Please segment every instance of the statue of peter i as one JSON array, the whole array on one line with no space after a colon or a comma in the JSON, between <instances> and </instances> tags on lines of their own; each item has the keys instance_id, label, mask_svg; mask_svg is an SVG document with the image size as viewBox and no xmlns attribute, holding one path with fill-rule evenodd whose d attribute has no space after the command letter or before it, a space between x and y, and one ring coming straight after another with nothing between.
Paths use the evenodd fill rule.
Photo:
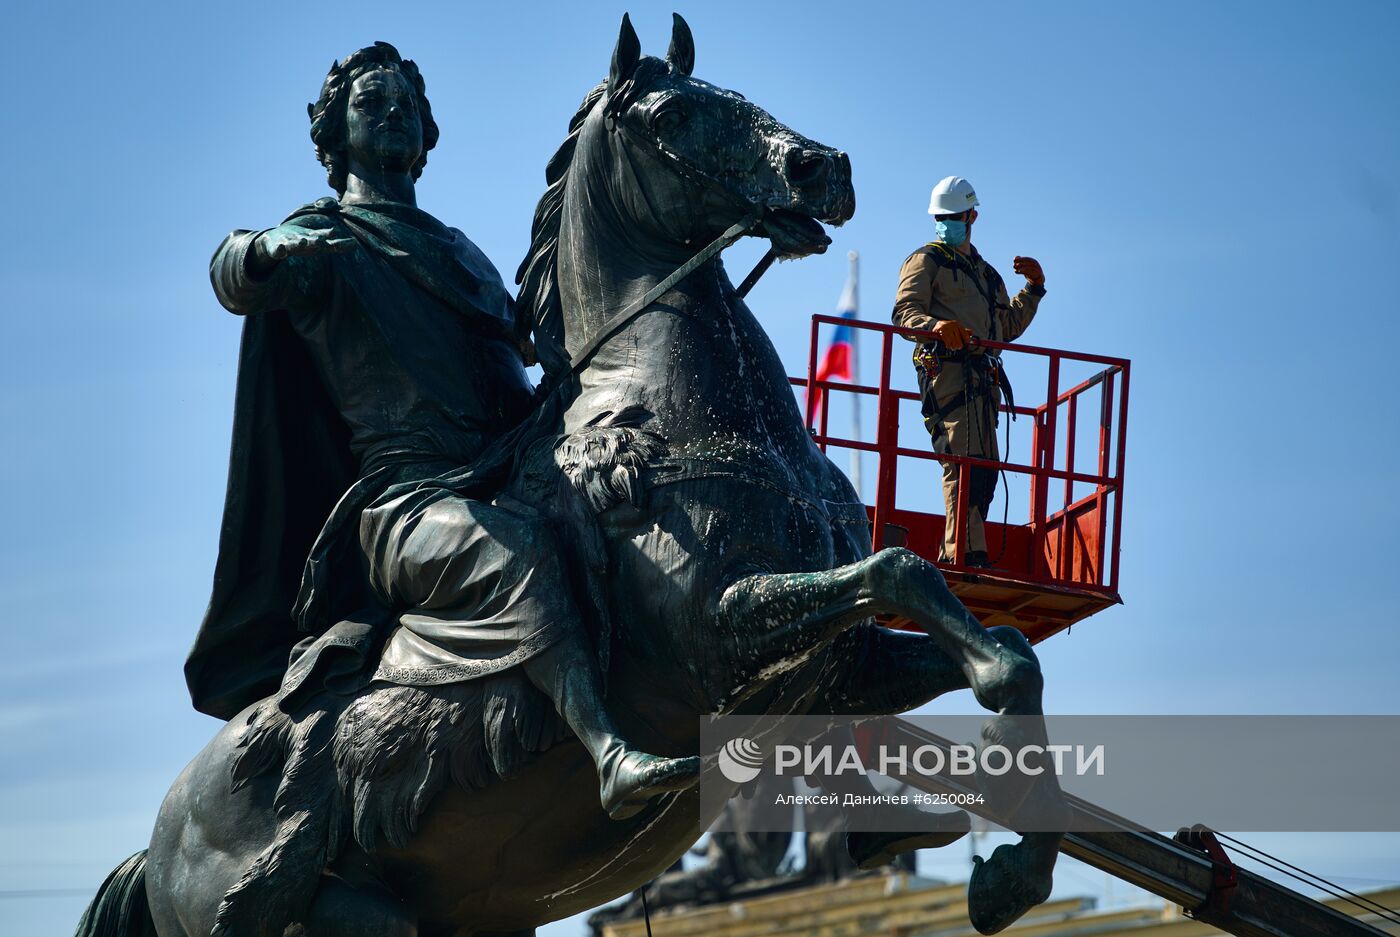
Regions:
<instances>
[{"instance_id":1,"label":"statue of peter i","mask_svg":"<svg viewBox=\"0 0 1400 937\"><path fill-rule=\"evenodd\" d=\"M655 795L690 785L698 775L698 758L667 759L635 750L623 739L604 705L598 661L580 622L556 542L539 513L507 498L470 499L431 481L460 472L531 411L535 397L521 358L526 342L499 274L473 242L416 206L415 184L438 137L419 70L387 43L376 43L334 64L311 111L311 137L338 198L321 198L266 231L235 231L221 244L210 265L214 290L223 307L246 318L239 373L230 477L213 599L185 671L197 709L228 719L281 686L294 643L292 683L304 680L330 646L353 647L371 656L372 680L423 687L475 679L518 668L552 703L598 764L602 805L615 817L629 816Z\"/></svg>"}]
</instances>

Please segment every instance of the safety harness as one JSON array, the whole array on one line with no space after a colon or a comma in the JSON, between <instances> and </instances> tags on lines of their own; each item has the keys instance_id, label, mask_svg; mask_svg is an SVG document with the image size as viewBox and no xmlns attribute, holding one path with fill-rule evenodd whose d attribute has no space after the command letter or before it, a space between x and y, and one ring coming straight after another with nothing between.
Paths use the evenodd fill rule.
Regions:
<instances>
[{"instance_id":1,"label":"safety harness","mask_svg":"<svg viewBox=\"0 0 1400 937\"><path fill-rule=\"evenodd\" d=\"M1000 388L1014 419L1014 392L999 355L986 351L972 352L967 349L949 350L940 341L917 343L913 353L913 362L932 378L937 376L946 362L963 364L964 388L943 406L933 403L937 419L965 405L973 395L988 395L991 388ZM1004 285L1002 278L990 265L984 264L985 283L970 260L940 242L931 242L914 253L926 255L940 268L950 268L956 280L960 271L968 277L988 305L989 323L988 341L999 340L998 304L996 300Z\"/></svg>"},{"instance_id":2,"label":"safety harness","mask_svg":"<svg viewBox=\"0 0 1400 937\"><path fill-rule=\"evenodd\" d=\"M917 344L913 353L914 364L926 374L930 383L924 403L926 409L925 424L935 442L943 435L942 423L945 417L977 398L991 398L993 389L1000 388L1014 422L1016 417L1013 388L999 355L988 351L974 351L969 348L950 350L937 340ZM930 242L914 253L928 256L938 268L951 268L955 281L960 272L967 275L988 306L989 331L988 340L999 340L998 297L1005 283L993 267L984 263L985 283L970 259L939 242ZM962 364L963 387L940 406L931 384L948 361ZM999 474L1002 485L1004 507L1003 528L1006 524L1009 499L1005 470L992 475L992 490L985 493L989 504ZM976 432L980 439L993 438L1000 414L992 407L992 427L977 425ZM981 408L967 408L967 418L981 423L985 416ZM999 565L1006 548L1006 539L1002 540L1001 549L991 565ZM1010 426L1008 422L1005 452L1010 450ZM978 491L974 474L973 492ZM963 455L967 456L965 434Z\"/></svg>"}]
</instances>

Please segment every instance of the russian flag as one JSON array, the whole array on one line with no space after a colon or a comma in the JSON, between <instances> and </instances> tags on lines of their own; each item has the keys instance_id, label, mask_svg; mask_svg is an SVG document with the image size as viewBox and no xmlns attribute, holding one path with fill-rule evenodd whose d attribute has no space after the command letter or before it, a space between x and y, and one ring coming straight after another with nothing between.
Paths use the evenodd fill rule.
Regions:
<instances>
[{"instance_id":1,"label":"russian flag","mask_svg":"<svg viewBox=\"0 0 1400 937\"><path fill-rule=\"evenodd\" d=\"M848 325L843 324L836 327L816 372L816 379L820 381L832 379L850 381L853 376L851 367L854 347L854 330ZM855 319L857 313L851 309L839 313L842 318Z\"/></svg>"},{"instance_id":2,"label":"russian flag","mask_svg":"<svg viewBox=\"0 0 1400 937\"><path fill-rule=\"evenodd\" d=\"M855 380L854 368L856 339L856 330L848 325L843 324L836 327L816 371L816 381L837 380L849 382ZM856 256L853 251L850 256L851 266L847 281L836 311L841 318L854 320L858 318L858 282ZM814 422L823 404L822 389L819 385L816 389L815 405L813 411Z\"/></svg>"}]
</instances>

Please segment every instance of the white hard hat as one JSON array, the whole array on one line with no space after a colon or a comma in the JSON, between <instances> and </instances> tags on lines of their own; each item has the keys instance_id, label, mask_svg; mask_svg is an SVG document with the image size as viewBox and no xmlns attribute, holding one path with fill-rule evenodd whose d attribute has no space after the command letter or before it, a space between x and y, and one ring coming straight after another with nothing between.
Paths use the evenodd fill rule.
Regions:
<instances>
[{"instance_id":1,"label":"white hard hat","mask_svg":"<svg viewBox=\"0 0 1400 937\"><path fill-rule=\"evenodd\" d=\"M978 206L979 202L973 187L966 179L956 176L949 176L938 182L932 190L928 213L932 215L945 214L960 214Z\"/></svg>"}]
</instances>

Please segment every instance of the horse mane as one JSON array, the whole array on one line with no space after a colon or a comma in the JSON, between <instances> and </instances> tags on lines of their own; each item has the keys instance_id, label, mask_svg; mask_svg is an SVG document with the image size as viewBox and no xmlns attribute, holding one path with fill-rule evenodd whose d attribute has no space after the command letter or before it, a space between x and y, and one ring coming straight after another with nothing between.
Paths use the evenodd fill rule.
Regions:
<instances>
[{"instance_id":1,"label":"horse mane","mask_svg":"<svg viewBox=\"0 0 1400 937\"><path fill-rule=\"evenodd\" d=\"M565 346L563 315L557 282L558 244L568 177L584 121L608 92L606 79L589 91L569 124L567 137L546 165L547 189L537 205L532 226L530 249L517 270L515 281L520 288L517 298L517 314L528 316L539 362L548 376L565 373L571 365ZM608 102L609 109L621 110L659 77L674 70L669 62L652 57L643 57L630 76L615 89Z\"/></svg>"},{"instance_id":2,"label":"horse mane","mask_svg":"<svg viewBox=\"0 0 1400 937\"><path fill-rule=\"evenodd\" d=\"M561 304L557 280L558 244L569 171L584 121L607 92L607 82L603 81L589 91L568 126L568 135L546 165L547 189L538 203L532 224L530 249L517 270L515 281L520 288L517 298L517 314L528 316L539 360L548 376L568 369L569 361L565 346Z\"/></svg>"}]
</instances>

